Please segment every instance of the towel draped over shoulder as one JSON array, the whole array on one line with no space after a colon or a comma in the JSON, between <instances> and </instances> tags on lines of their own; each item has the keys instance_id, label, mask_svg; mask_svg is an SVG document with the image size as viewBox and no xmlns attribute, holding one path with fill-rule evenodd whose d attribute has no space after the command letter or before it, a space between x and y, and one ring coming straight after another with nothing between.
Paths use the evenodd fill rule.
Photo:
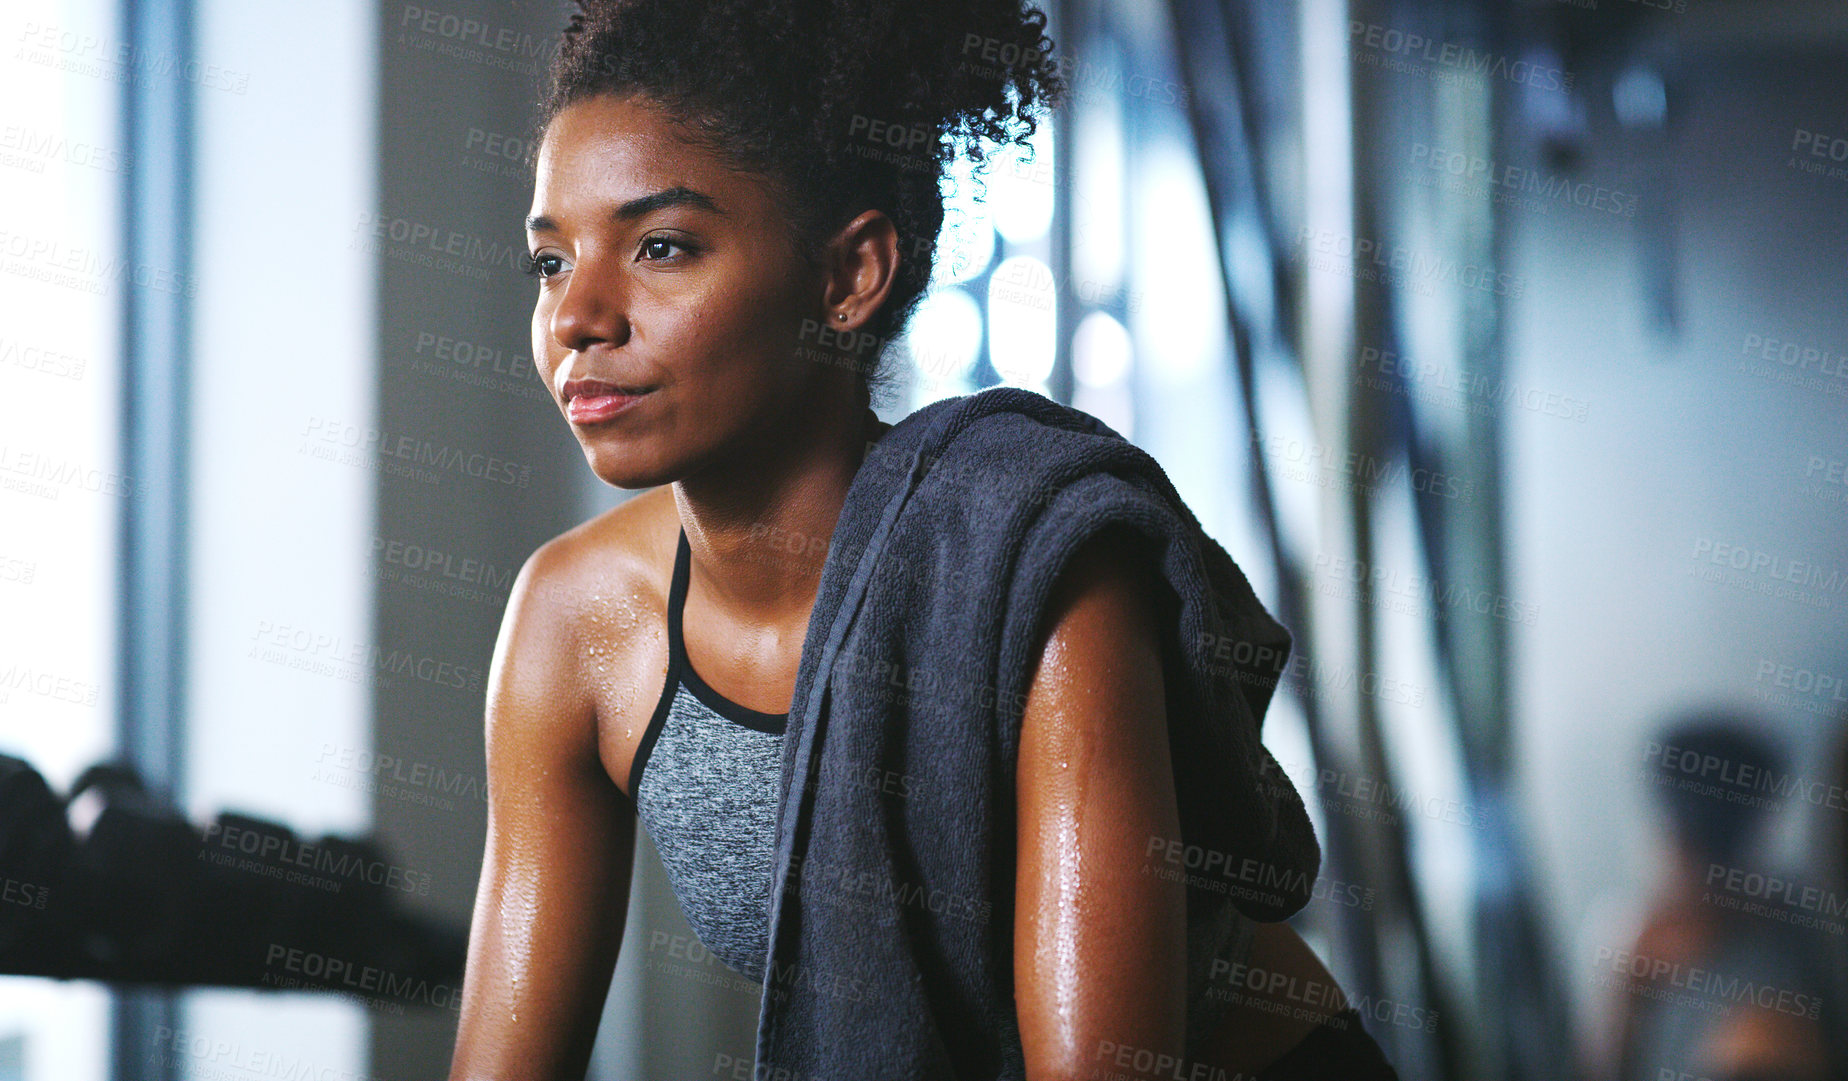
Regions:
<instances>
[{"instance_id":1,"label":"towel draped over shoulder","mask_svg":"<svg viewBox=\"0 0 1848 1081\"><path fill-rule=\"evenodd\" d=\"M1223 548L1207 536L1155 460L1095 418L1023 389L999 388L933 403L903 419L868 449L832 535L799 665L784 742L765 993L758 1024L755 1077L768 1081L1024 1079L1012 971L1016 762L1022 710L1035 665L1036 636L1051 586L1077 547L1106 526L1126 526L1173 594L1163 632L1165 689L1183 847L1151 841L1150 869L1188 876L1189 903L1231 903L1256 920L1282 920L1308 902L1320 852L1299 795L1259 740L1261 722L1292 643Z\"/></svg>"}]
</instances>

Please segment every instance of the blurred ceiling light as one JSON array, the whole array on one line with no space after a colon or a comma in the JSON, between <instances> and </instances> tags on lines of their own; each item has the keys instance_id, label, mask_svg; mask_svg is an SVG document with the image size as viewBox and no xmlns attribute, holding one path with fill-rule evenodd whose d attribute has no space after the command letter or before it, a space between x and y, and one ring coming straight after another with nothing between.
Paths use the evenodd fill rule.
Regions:
<instances>
[{"instance_id":1,"label":"blurred ceiling light","mask_svg":"<svg viewBox=\"0 0 1848 1081\"><path fill-rule=\"evenodd\" d=\"M1666 89L1660 74L1650 66L1637 65L1626 69L1615 81L1612 89L1614 110L1621 125L1630 128L1657 128L1662 126L1666 115Z\"/></svg>"},{"instance_id":2,"label":"blurred ceiling light","mask_svg":"<svg viewBox=\"0 0 1848 1081\"><path fill-rule=\"evenodd\" d=\"M1073 375L1081 385L1101 389L1117 385L1127 379L1133 360L1133 345L1127 329L1107 312L1093 311L1081 321L1075 332L1073 342Z\"/></svg>"},{"instance_id":3,"label":"blurred ceiling light","mask_svg":"<svg viewBox=\"0 0 1848 1081\"><path fill-rule=\"evenodd\" d=\"M995 159L989 174L989 202L996 230L1010 243L1025 244L1048 234L1053 217L1055 183L1053 149L1053 120L1042 116L1035 133L1026 147L1013 146Z\"/></svg>"},{"instance_id":4,"label":"blurred ceiling light","mask_svg":"<svg viewBox=\"0 0 1848 1081\"><path fill-rule=\"evenodd\" d=\"M1129 305L1130 325L1141 347L1138 351L1148 372L1171 384L1189 383L1204 373L1220 344L1225 307L1212 219L1199 167L1179 133L1163 133L1150 139L1139 161L1134 209L1133 292Z\"/></svg>"},{"instance_id":5,"label":"blurred ceiling light","mask_svg":"<svg viewBox=\"0 0 1848 1081\"><path fill-rule=\"evenodd\" d=\"M933 289L925 294L910 321L903 340L903 347L914 373L920 382L935 383L966 379L980 348L983 320L978 303L964 288L950 287Z\"/></svg>"},{"instance_id":6,"label":"blurred ceiling light","mask_svg":"<svg viewBox=\"0 0 1848 1081\"><path fill-rule=\"evenodd\" d=\"M1073 140L1075 147L1072 211L1072 263L1077 277L1104 292L1113 292L1121 283L1125 251L1123 214L1125 162L1121 124L1115 101L1103 95L1091 95L1078 104Z\"/></svg>"},{"instance_id":7,"label":"blurred ceiling light","mask_svg":"<svg viewBox=\"0 0 1848 1081\"><path fill-rule=\"evenodd\" d=\"M990 361L1008 385L1031 387L1046 382L1052 371L1055 352L1056 320L1056 292L1053 271L1044 261L1028 256L1016 256L1003 261L990 279L988 299Z\"/></svg>"}]
</instances>

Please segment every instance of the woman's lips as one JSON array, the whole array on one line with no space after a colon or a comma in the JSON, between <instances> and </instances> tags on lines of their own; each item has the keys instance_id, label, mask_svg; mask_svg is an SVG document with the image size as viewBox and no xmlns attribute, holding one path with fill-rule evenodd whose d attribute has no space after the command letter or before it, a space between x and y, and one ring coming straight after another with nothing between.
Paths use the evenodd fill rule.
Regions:
<instances>
[{"instance_id":1,"label":"woman's lips","mask_svg":"<svg viewBox=\"0 0 1848 1081\"><path fill-rule=\"evenodd\" d=\"M566 407L567 418L574 424L587 425L605 422L627 410L647 395L648 391L632 392L599 392L580 393L570 399Z\"/></svg>"}]
</instances>

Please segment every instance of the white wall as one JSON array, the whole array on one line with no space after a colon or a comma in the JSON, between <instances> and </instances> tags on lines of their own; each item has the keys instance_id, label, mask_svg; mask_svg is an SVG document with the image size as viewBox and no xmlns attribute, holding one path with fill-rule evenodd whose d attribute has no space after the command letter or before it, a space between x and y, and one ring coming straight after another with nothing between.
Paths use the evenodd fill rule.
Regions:
<instances>
[{"instance_id":1,"label":"white wall","mask_svg":"<svg viewBox=\"0 0 1848 1081\"><path fill-rule=\"evenodd\" d=\"M196 268L192 549L187 808L196 821L227 808L282 821L306 836L362 833L371 825L367 775L339 768L340 754L370 750L370 674L362 659L371 641L370 547L374 472L304 454L304 414L365 428L374 414L374 258L355 245L355 225L374 205L377 28L372 4L201 0L197 28L199 58L234 75L197 93ZM344 1076L366 1070L366 1020L363 1008L332 996L215 991L188 994L184 1022L193 1033ZM186 1056L182 1076L198 1076L229 1063Z\"/></svg>"},{"instance_id":2,"label":"white wall","mask_svg":"<svg viewBox=\"0 0 1848 1081\"><path fill-rule=\"evenodd\" d=\"M11 8L0 20L0 752L28 760L61 792L82 769L113 751L115 550L126 481L117 464L119 279L119 193L124 152L119 129L120 70L100 62L122 38L110 0L66 0ZM0 1067L0 1076L28 1081L102 1081L108 1068L109 995L100 985L0 976L0 1047L12 1043L18 1059Z\"/></svg>"}]
</instances>

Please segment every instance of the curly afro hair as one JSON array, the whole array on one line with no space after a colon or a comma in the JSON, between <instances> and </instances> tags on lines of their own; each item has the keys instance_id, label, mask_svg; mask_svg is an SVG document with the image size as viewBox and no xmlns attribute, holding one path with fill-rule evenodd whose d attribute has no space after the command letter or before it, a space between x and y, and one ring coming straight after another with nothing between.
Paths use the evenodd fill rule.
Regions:
<instances>
[{"instance_id":1,"label":"curly afro hair","mask_svg":"<svg viewBox=\"0 0 1848 1081\"><path fill-rule=\"evenodd\" d=\"M838 229L869 208L885 212L897 229L900 265L889 297L868 328L882 346L903 328L930 279L944 214L942 184L947 168L960 152L979 166L993 150L1031 138L1039 109L1054 105L1065 90L1042 10L1014 0L803 0L723 2L719 0L579 0L552 66L544 123L578 100L601 94L641 97L668 110L738 167L769 180L788 212L799 248L812 261ZM860 368L868 388L879 383L877 353Z\"/></svg>"}]
</instances>

